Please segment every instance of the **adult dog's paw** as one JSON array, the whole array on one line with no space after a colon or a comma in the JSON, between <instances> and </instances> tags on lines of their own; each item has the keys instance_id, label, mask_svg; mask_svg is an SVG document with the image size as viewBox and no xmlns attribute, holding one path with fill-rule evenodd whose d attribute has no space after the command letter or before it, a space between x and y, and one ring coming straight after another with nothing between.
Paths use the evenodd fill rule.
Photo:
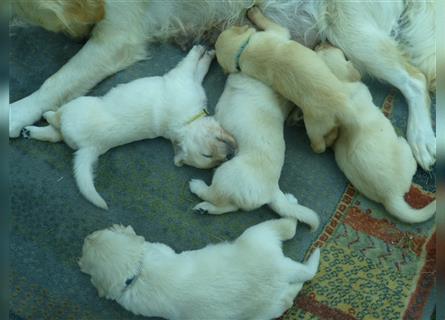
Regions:
<instances>
[{"instance_id":1,"label":"adult dog's paw","mask_svg":"<svg viewBox=\"0 0 445 320\"><path fill-rule=\"evenodd\" d=\"M417 163L426 171L430 171L436 160L436 138L432 129L432 128L423 129L418 127L412 127L408 126L407 139Z\"/></svg>"},{"instance_id":2,"label":"adult dog's paw","mask_svg":"<svg viewBox=\"0 0 445 320\"><path fill-rule=\"evenodd\" d=\"M34 94L22 99L15 102L10 105L9 122L9 137L14 138L18 137L24 127L32 124L36 121L39 120L42 114L42 109L37 102Z\"/></svg>"}]
</instances>

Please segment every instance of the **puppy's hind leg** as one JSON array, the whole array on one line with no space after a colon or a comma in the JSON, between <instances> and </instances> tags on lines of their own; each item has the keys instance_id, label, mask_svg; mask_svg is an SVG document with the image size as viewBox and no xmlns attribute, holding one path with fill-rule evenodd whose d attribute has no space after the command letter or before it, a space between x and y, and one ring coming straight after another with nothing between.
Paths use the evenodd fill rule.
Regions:
<instances>
[{"instance_id":1,"label":"puppy's hind leg","mask_svg":"<svg viewBox=\"0 0 445 320\"><path fill-rule=\"evenodd\" d=\"M22 129L21 134L24 138L28 138L37 140L50 142L54 143L62 141L63 139L60 133L57 129L50 125L42 127L34 126L28 126Z\"/></svg>"},{"instance_id":2,"label":"puppy's hind leg","mask_svg":"<svg viewBox=\"0 0 445 320\"><path fill-rule=\"evenodd\" d=\"M197 67L195 71L195 80L201 84L203 80L209 69L211 63L215 55L215 50L209 50L211 51L206 51L199 61L197 65Z\"/></svg>"},{"instance_id":3,"label":"puppy's hind leg","mask_svg":"<svg viewBox=\"0 0 445 320\"><path fill-rule=\"evenodd\" d=\"M266 31L271 31L282 37L286 39L290 39L290 34L289 30L277 24L271 20L264 16L264 15L260 10L258 7L252 7L252 8L248 10L247 14L249 19L257 26L262 29Z\"/></svg>"},{"instance_id":4,"label":"puppy's hind leg","mask_svg":"<svg viewBox=\"0 0 445 320\"><path fill-rule=\"evenodd\" d=\"M201 45L195 45L189 52L185 58L179 63L177 67L170 71L172 73L183 72L194 75L199 62L205 51L205 47Z\"/></svg>"},{"instance_id":5,"label":"puppy's hind leg","mask_svg":"<svg viewBox=\"0 0 445 320\"><path fill-rule=\"evenodd\" d=\"M236 206L228 204L220 204L221 200L210 187L206 185L204 181L197 179L192 179L189 183L190 191L205 201L200 203L193 208L196 212L200 213L217 214L221 214L238 210Z\"/></svg>"}]
</instances>

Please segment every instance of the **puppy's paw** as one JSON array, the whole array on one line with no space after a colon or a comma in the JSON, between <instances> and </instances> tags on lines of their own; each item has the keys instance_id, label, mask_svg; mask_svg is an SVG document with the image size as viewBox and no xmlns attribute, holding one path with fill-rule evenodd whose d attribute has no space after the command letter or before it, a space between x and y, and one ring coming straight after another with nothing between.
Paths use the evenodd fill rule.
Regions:
<instances>
[{"instance_id":1,"label":"puppy's paw","mask_svg":"<svg viewBox=\"0 0 445 320\"><path fill-rule=\"evenodd\" d=\"M200 57L204 54L206 50L205 46L201 45L196 45L191 49L190 53L195 54Z\"/></svg>"},{"instance_id":2,"label":"puppy's paw","mask_svg":"<svg viewBox=\"0 0 445 320\"><path fill-rule=\"evenodd\" d=\"M285 193L285 195L287 199L290 203L298 204L298 200L293 194L289 193Z\"/></svg>"},{"instance_id":3,"label":"puppy's paw","mask_svg":"<svg viewBox=\"0 0 445 320\"><path fill-rule=\"evenodd\" d=\"M304 117L303 113L301 109L297 107L295 107L288 116L286 120L286 125L291 126L292 126L296 125L304 119Z\"/></svg>"},{"instance_id":4,"label":"puppy's paw","mask_svg":"<svg viewBox=\"0 0 445 320\"><path fill-rule=\"evenodd\" d=\"M26 139L30 139L31 133L29 129L27 128L29 127L26 127L22 129L20 133L21 136Z\"/></svg>"},{"instance_id":5,"label":"puppy's paw","mask_svg":"<svg viewBox=\"0 0 445 320\"><path fill-rule=\"evenodd\" d=\"M202 202L200 203L193 208L193 210L195 213L202 214L208 214L209 212L207 208L206 207L207 202L206 204L206 202Z\"/></svg>"},{"instance_id":6,"label":"puppy's paw","mask_svg":"<svg viewBox=\"0 0 445 320\"><path fill-rule=\"evenodd\" d=\"M208 188L208 187L204 181L199 179L191 179L189 183L189 188L191 192L198 196L200 196L201 193Z\"/></svg>"},{"instance_id":7,"label":"puppy's paw","mask_svg":"<svg viewBox=\"0 0 445 320\"><path fill-rule=\"evenodd\" d=\"M258 7L254 6L247 11L247 15L249 19L253 22L258 16L262 14L260 9Z\"/></svg>"},{"instance_id":8,"label":"puppy's paw","mask_svg":"<svg viewBox=\"0 0 445 320\"><path fill-rule=\"evenodd\" d=\"M206 51L206 55L211 59L212 59L214 58L216 54L216 50L213 49L211 50Z\"/></svg>"}]
</instances>

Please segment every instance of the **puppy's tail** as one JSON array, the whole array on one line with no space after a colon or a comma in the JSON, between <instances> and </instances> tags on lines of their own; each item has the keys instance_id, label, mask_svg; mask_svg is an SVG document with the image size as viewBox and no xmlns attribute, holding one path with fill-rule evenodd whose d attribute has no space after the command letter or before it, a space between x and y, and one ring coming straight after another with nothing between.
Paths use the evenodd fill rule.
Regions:
<instances>
[{"instance_id":1,"label":"puppy's tail","mask_svg":"<svg viewBox=\"0 0 445 320\"><path fill-rule=\"evenodd\" d=\"M101 208L108 210L108 207L106 203L103 199L98 193L95 188L94 183L93 165L97 160L99 155L98 151L94 148L82 148L75 152L74 163L74 173L77 184L79 189L81 193L84 197L95 205Z\"/></svg>"},{"instance_id":2,"label":"puppy's tail","mask_svg":"<svg viewBox=\"0 0 445 320\"><path fill-rule=\"evenodd\" d=\"M407 223L418 223L423 222L431 218L435 214L436 210L436 199L423 208L419 209L415 209L410 206L401 195L390 199L384 203L384 207L386 208L389 213L396 217L400 220Z\"/></svg>"},{"instance_id":3,"label":"puppy's tail","mask_svg":"<svg viewBox=\"0 0 445 320\"><path fill-rule=\"evenodd\" d=\"M315 231L318 227L320 223L319 218L317 213L310 209L306 207L299 205L297 199L293 195L289 193L285 194L279 189L272 202L268 204L271 208L273 210L283 217L291 217L303 222L310 226L312 231Z\"/></svg>"}]
</instances>

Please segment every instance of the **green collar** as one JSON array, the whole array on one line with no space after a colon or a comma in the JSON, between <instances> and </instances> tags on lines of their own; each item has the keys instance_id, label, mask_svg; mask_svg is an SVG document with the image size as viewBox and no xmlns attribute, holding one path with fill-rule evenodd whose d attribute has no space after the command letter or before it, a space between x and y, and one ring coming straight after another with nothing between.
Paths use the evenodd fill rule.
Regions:
<instances>
[{"instance_id":1,"label":"green collar","mask_svg":"<svg viewBox=\"0 0 445 320\"><path fill-rule=\"evenodd\" d=\"M240 58L241 56L248 44L252 35L250 35L247 39L245 43L241 46L236 56L236 69L237 71L241 71L240 64Z\"/></svg>"},{"instance_id":2,"label":"green collar","mask_svg":"<svg viewBox=\"0 0 445 320\"><path fill-rule=\"evenodd\" d=\"M186 125L190 124L195 121L209 115L209 114L206 108L203 108L200 113L197 114L191 118L186 122Z\"/></svg>"}]
</instances>

